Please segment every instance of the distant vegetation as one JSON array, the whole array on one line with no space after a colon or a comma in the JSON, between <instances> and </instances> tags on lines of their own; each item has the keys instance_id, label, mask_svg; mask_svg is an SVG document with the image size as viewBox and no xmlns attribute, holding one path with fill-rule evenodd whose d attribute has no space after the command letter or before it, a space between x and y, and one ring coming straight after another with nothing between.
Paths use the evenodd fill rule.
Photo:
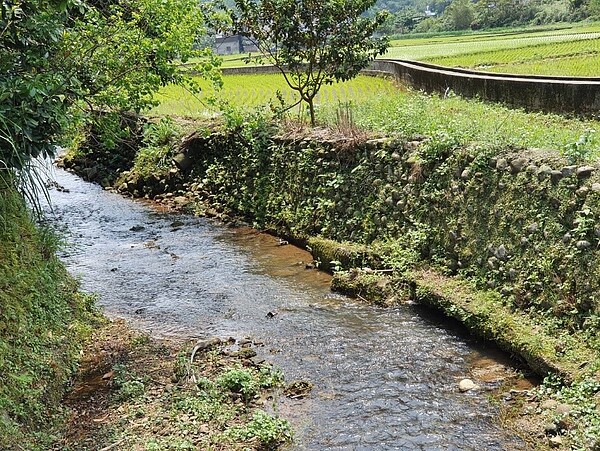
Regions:
<instances>
[{"instance_id":1,"label":"distant vegetation","mask_svg":"<svg viewBox=\"0 0 600 451\"><path fill-rule=\"evenodd\" d=\"M435 0L431 1L413 0L379 0L374 9L386 9L393 13L381 30L384 33L391 35L418 32L431 32L486 29L505 27L548 24L564 22L575 22L590 18L600 18L600 0L531 0L527 1L517 0Z\"/></svg>"}]
</instances>

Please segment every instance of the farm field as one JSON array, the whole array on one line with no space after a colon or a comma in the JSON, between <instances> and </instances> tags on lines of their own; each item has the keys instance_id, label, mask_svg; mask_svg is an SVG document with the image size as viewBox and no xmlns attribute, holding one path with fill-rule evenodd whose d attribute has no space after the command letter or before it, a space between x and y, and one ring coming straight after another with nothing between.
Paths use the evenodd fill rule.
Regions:
<instances>
[{"instance_id":1,"label":"farm field","mask_svg":"<svg viewBox=\"0 0 600 451\"><path fill-rule=\"evenodd\" d=\"M582 25L572 25L535 27L515 30L507 29L492 32L488 31L467 32L420 37L416 35L409 35L404 39L390 41L388 52L381 58L416 60L452 67L459 67L496 72L522 74L593 77L600 76L600 23ZM248 66L244 60L248 55L235 54L223 56L222 68L241 67ZM250 66L257 65L255 61Z\"/></svg>"},{"instance_id":2,"label":"farm field","mask_svg":"<svg viewBox=\"0 0 600 451\"><path fill-rule=\"evenodd\" d=\"M294 104L298 97L295 92L290 89L281 75L277 74L267 74L265 75L227 75L223 77L224 83L223 90L218 93L219 98L224 99L239 107L254 107L272 102L277 103L277 92L279 91L286 104ZM215 109L210 103L210 98L216 95L216 91L204 79L196 78L203 91L202 95L198 97L178 86L168 86L162 89L156 98L161 102L159 106L151 111L151 114L162 115L166 114L191 117L200 117L212 115ZM358 99L362 101L381 95L393 95L398 89L395 84L386 79L362 76L346 82L323 86L315 100L315 104L334 104L351 101Z\"/></svg>"},{"instance_id":3,"label":"farm field","mask_svg":"<svg viewBox=\"0 0 600 451\"><path fill-rule=\"evenodd\" d=\"M600 23L581 27L576 27L557 30L548 30L511 33L507 32L491 33L470 33L460 36L447 36L417 39L408 39L392 41L391 46L385 58L409 59L425 61L446 66L468 68L507 73L572 76L600 76Z\"/></svg>"},{"instance_id":4,"label":"farm field","mask_svg":"<svg viewBox=\"0 0 600 451\"><path fill-rule=\"evenodd\" d=\"M351 81L324 87L317 101L317 118L321 124L338 128L340 115L349 119L350 125L389 136L393 135L408 138L418 135L430 136L438 140L466 146L473 145L490 148L537 148L552 149L559 152L577 151L589 158L600 157L600 125L599 121L572 119L550 114L529 113L500 106L453 96L446 98L425 95L417 92L403 90L388 79L361 76ZM280 74L266 75L236 75L224 76L224 89L221 95L230 101L233 106L244 109L266 104L276 98L276 93L278 89L289 103L294 97ZM163 89L158 98L162 103L150 112L151 115L170 115L197 118L207 117L219 114L216 107L210 105L206 98L215 93L206 84L202 98L197 98L181 88L170 86ZM307 113L297 108L287 113L294 117Z\"/></svg>"}]
</instances>

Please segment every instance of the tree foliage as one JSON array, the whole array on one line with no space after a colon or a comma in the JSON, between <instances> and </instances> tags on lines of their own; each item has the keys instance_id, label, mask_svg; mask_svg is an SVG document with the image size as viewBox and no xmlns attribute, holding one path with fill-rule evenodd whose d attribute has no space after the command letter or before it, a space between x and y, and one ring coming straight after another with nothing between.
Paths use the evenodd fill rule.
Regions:
<instances>
[{"instance_id":1,"label":"tree foliage","mask_svg":"<svg viewBox=\"0 0 600 451\"><path fill-rule=\"evenodd\" d=\"M0 168L23 167L29 158L51 153L53 149L51 143L61 128L61 119L65 117L68 106L66 95L73 88L65 74L52 69L59 51L61 37L67 25L69 17L69 6L76 6L62 1L46 0L26 1L3 2L1 7L0 30Z\"/></svg>"},{"instance_id":2,"label":"tree foliage","mask_svg":"<svg viewBox=\"0 0 600 451\"><path fill-rule=\"evenodd\" d=\"M2 4L0 23L0 165L21 170L33 157L53 155L56 141L69 123L75 118L83 122L105 120L112 124L120 124L113 117L126 111L138 113L153 104L152 94L167 83L185 83L186 77L180 72L179 63L195 55L193 44L203 29L203 15L196 0L51 0L5 0Z\"/></svg>"},{"instance_id":3,"label":"tree foliage","mask_svg":"<svg viewBox=\"0 0 600 451\"><path fill-rule=\"evenodd\" d=\"M370 0L236 0L236 6L239 12L236 22L238 29L254 41L263 54L281 71L289 86L299 94L301 100L307 103L311 117L311 123L315 125L314 99L322 85L352 79L377 56L383 54L387 48L387 39L374 37L375 30L385 21L385 14L381 13L370 19L363 15L376 1Z\"/></svg>"}]
</instances>

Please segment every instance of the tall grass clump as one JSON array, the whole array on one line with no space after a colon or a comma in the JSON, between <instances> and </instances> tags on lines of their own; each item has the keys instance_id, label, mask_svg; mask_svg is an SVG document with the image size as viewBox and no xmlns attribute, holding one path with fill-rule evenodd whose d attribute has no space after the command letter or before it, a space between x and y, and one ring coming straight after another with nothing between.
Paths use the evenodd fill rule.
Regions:
<instances>
[{"instance_id":1,"label":"tall grass clump","mask_svg":"<svg viewBox=\"0 0 600 451\"><path fill-rule=\"evenodd\" d=\"M17 191L11 177L5 172L0 175L0 449L47 450L62 419L58 405L68 380L75 368L79 354L81 337L85 335L94 316L92 298L78 293L76 284L55 255L59 240L52 231L35 224L22 196Z\"/></svg>"}]
</instances>

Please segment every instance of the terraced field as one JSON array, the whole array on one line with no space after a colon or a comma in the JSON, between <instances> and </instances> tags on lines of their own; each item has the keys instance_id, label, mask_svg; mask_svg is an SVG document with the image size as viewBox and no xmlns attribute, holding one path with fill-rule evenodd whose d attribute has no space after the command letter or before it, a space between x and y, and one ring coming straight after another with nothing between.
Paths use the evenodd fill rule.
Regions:
<instances>
[{"instance_id":1,"label":"terraced field","mask_svg":"<svg viewBox=\"0 0 600 451\"><path fill-rule=\"evenodd\" d=\"M459 67L506 73L575 76L600 76L600 24L557 30L544 30L539 32L466 34L468 35L423 39L410 39L394 41L385 57L392 58L419 60L452 67Z\"/></svg>"}]
</instances>

